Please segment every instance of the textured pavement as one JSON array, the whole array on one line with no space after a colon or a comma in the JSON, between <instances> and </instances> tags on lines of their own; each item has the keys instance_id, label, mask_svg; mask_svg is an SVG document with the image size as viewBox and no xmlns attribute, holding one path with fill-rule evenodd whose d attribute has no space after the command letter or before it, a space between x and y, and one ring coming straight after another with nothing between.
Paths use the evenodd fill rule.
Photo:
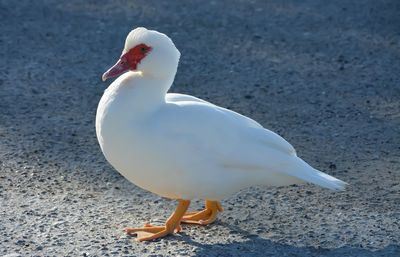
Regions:
<instances>
[{"instance_id":1,"label":"textured pavement","mask_svg":"<svg viewBox=\"0 0 400 257\"><path fill-rule=\"evenodd\" d=\"M400 256L400 2L396 0L284 1L120 1L4 1L0 2L0 189L0 256L277 256ZM315 167L348 182L350 186L347 191L336 193L309 185L280 188L253 187L222 201L225 210L215 224L206 227L184 226L183 233L150 243L137 243L121 231L125 226L140 226L145 222L162 223L174 209L176 203L140 189L127 181L107 164L97 144L94 125L96 107L102 93L110 82L103 83L100 76L120 55L127 32L138 25L164 32L172 38L182 55L178 72L172 91L191 94L247 115L286 138L296 149L300 156ZM194 203L192 208L202 208L200 201Z\"/></svg>"}]
</instances>

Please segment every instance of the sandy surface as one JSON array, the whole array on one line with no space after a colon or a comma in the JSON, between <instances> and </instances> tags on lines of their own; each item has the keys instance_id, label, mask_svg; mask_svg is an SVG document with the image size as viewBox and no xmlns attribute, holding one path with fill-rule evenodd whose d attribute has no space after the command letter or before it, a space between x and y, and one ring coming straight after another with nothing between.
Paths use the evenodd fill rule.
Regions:
<instances>
[{"instance_id":1,"label":"sandy surface","mask_svg":"<svg viewBox=\"0 0 400 257\"><path fill-rule=\"evenodd\" d=\"M400 5L398 0L334 1L164 1L75 1L0 1L0 231L0 256L290 256L400 256ZM150 243L137 243L121 231L126 226L138 226L147 221L161 224L174 208L176 203L144 191L129 183L108 165L101 153L95 137L94 122L97 104L108 83L101 83L101 74L119 57L127 31L140 25L167 33L174 40L182 55L179 71L172 91L192 94L252 117L265 126L279 133L295 146L300 156L314 166L350 183L348 191L336 193L310 185L284 188L250 188L223 201L225 211L214 225L206 227L184 226L183 233ZM196 202L192 208L201 208L202 202Z\"/></svg>"}]
</instances>

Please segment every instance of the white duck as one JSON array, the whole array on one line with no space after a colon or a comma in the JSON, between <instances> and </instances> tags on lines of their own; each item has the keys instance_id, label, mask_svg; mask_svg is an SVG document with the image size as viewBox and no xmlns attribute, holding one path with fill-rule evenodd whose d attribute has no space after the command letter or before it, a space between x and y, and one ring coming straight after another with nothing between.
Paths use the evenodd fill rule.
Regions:
<instances>
[{"instance_id":1,"label":"white duck","mask_svg":"<svg viewBox=\"0 0 400 257\"><path fill-rule=\"evenodd\" d=\"M344 189L346 183L313 168L297 156L294 148L280 136L264 128L252 119L189 95L167 93L173 82L177 70L180 54L171 39L164 34L143 28L136 28L128 34L123 52L118 62L103 75L103 80L121 75L107 89L101 99L97 110L96 123L96 130L99 143L106 158L114 168L130 181L140 187L164 197L180 200L177 209L162 227L148 224L141 228L127 228L126 233L138 233L137 240L142 241L155 239L180 230L180 223L209 224L215 220L218 212L222 211L220 200L242 189L255 185L282 186L306 182L310 182L329 189L338 190ZM193 198L206 199L206 209L198 212L186 212Z\"/></svg>"}]
</instances>

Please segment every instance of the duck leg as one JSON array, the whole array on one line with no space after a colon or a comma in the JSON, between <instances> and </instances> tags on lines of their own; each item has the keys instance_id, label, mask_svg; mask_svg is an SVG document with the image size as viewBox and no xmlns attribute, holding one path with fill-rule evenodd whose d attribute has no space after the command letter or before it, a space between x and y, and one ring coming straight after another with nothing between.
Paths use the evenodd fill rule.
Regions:
<instances>
[{"instance_id":1,"label":"duck leg","mask_svg":"<svg viewBox=\"0 0 400 257\"><path fill-rule=\"evenodd\" d=\"M205 207L205 209L201 211L195 212L191 212L185 213L185 214L182 218L181 222L184 223L192 224L205 225L210 224L216 220L218 213L223 211L223 209L219 201L212 201L206 200Z\"/></svg>"},{"instance_id":2,"label":"duck leg","mask_svg":"<svg viewBox=\"0 0 400 257\"><path fill-rule=\"evenodd\" d=\"M178 206L173 214L169 217L164 226L154 226L146 223L143 227L139 228L126 228L125 231L128 234L137 234L136 241L147 241L152 240L166 236L170 234L174 233L174 231L181 232L181 225L180 227L181 220L188 208L190 204L190 200L179 200Z\"/></svg>"}]
</instances>

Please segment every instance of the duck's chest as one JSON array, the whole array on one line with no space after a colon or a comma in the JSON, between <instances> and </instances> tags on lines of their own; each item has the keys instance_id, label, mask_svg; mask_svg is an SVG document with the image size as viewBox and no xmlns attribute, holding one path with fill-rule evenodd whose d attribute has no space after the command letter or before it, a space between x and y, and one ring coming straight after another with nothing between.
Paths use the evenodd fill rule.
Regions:
<instances>
[{"instance_id":1,"label":"duck's chest","mask_svg":"<svg viewBox=\"0 0 400 257\"><path fill-rule=\"evenodd\" d=\"M144 135L140 135L142 130L138 128L138 123L134 121L133 115L134 115L127 104L127 101L122 94L117 94L112 91L106 91L100 101L97 109L96 120L96 133L101 148L108 161L114 166L119 166L129 158L126 156L137 156L136 152L139 144Z\"/></svg>"},{"instance_id":2,"label":"duck's chest","mask_svg":"<svg viewBox=\"0 0 400 257\"><path fill-rule=\"evenodd\" d=\"M151 111L146 114L142 112L138 113L129 103L130 99L125 99L122 94L117 95L112 92L105 92L98 106L96 118L96 132L99 143L103 153L108 161L121 173L126 176L129 172L131 177L136 170L140 170L142 177L144 172L163 172L168 169L174 169L173 164L165 152L165 142L161 140L159 134L151 121L155 119Z\"/></svg>"}]
</instances>

